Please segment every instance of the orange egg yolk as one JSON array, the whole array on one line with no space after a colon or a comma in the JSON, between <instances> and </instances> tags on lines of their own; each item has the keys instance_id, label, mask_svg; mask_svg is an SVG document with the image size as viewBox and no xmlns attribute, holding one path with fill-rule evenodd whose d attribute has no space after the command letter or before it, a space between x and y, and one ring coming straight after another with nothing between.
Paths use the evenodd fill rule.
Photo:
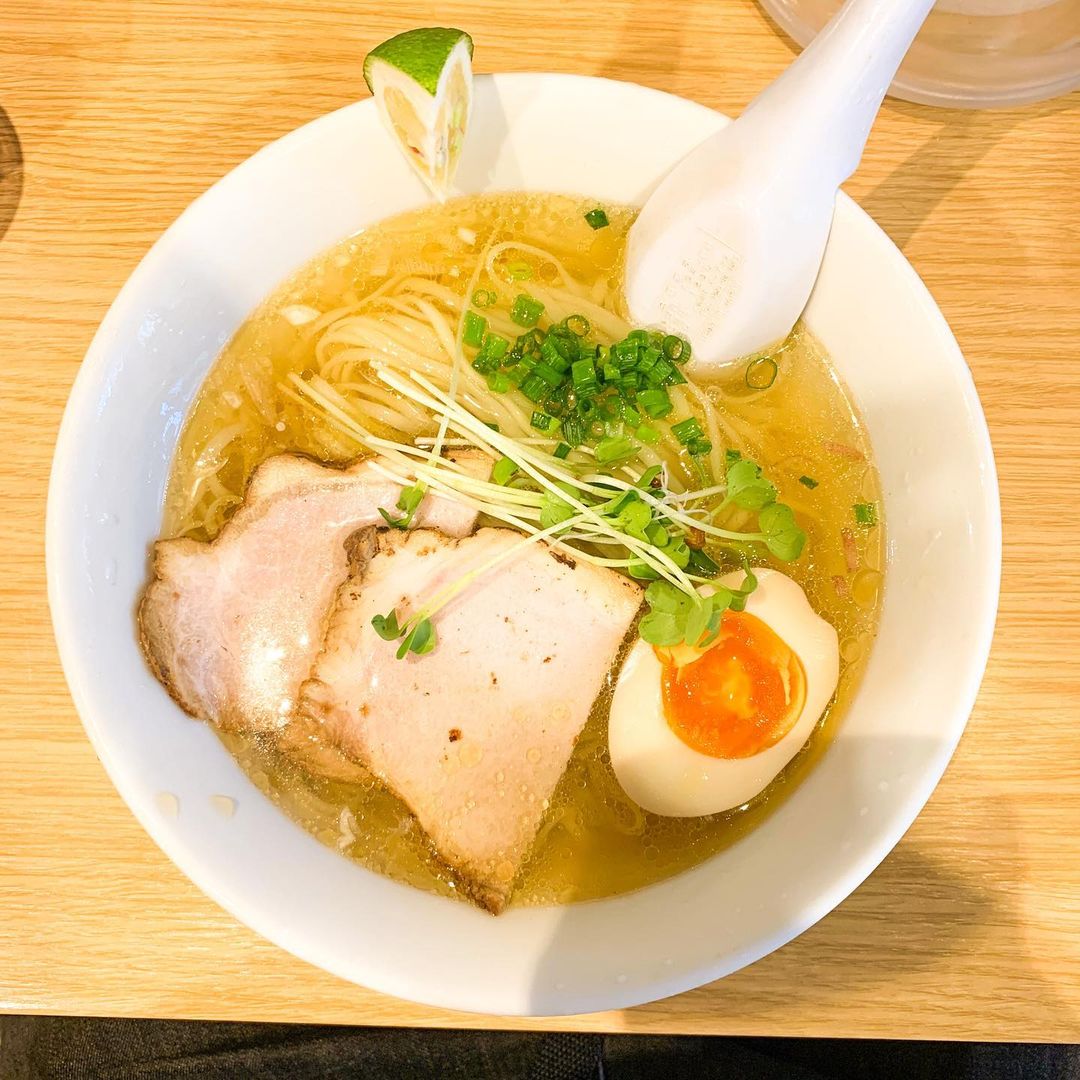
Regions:
<instances>
[{"instance_id":1,"label":"orange egg yolk","mask_svg":"<svg viewBox=\"0 0 1080 1080\"><path fill-rule=\"evenodd\" d=\"M806 697L806 674L798 657L768 625L749 613L728 611L723 614L719 639L691 663L677 665L663 648L656 651L663 666L662 683L663 703L668 724L679 738L693 749L712 757L729 759L750 757L772 746L791 730L801 713Z\"/></svg>"}]
</instances>

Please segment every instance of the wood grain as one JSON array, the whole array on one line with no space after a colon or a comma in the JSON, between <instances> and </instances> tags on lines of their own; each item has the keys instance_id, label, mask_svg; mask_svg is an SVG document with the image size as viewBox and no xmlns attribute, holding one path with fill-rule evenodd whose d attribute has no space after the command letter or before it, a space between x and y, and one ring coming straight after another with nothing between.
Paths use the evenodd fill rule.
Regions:
<instances>
[{"instance_id":1,"label":"wood grain","mask_svg":"<svg viewBox=\"0 0 1080 1080\"><path fill-rule=\"evenodd\" d=\"M199 893L155 848L114 793L74 714L57 661L45 599L43 517L52 446L65 398L95 327L138 259L194 196L267 141L362 94L361 57L370 46L406 26L450 22L473 31L479 70L563 70L631 79L734 113L791 58L791 50L749 0L551 0L523 9L486 0L434 4L400 0L104 0L74 7L66 0L6 0L0 9L0 489L0 710L0 1008L12 1011L338 1022L690 1032L1080 1041L1080 438L1080 98L1006 111L967 114L887 102L850 191L905 251L942 306L967 356L987 411L1000 470L1005 526L1005 568L999 625L985 684L960 749L932 801L894 853L850 900L797 941L724 982L638 1010L531 1024L448 1014L381 997L310 968L252 934Z\"/></svg>"}]
</instances>

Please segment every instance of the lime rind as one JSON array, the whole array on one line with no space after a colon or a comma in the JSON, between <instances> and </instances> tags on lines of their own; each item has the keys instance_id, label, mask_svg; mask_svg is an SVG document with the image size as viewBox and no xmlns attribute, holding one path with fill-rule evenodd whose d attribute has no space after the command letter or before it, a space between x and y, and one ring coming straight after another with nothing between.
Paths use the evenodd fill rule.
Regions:
<instances>
[{"instance_id":1,"label":"lime rind","mask_svg":"<svg viewBox=\"0 0 1080 1080\"><path fill-rule=\"evenodd\" d=\"M373 62L381 61L404 73L433 97L437 94L438 84L452 51L459 43L464 42L471 60L473 52L472 38L465 32L456 28L432 27L407 31L385 41L370 52L365 59L363 73L369 89L375 94L371 71Z\"/></svg>"}]
</instances>

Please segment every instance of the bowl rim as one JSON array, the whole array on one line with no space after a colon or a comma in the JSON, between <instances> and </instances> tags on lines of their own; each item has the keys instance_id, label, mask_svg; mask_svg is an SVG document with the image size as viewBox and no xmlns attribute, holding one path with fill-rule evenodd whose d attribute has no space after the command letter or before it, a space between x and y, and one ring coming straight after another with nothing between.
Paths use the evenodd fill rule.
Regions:
<instances>
[{"instance_id":1,"label":"bowl rim","mask_svg":"<svg viewBox=\"0 0 1080 1080\"><path fill-rule=\"evenodd\" d=\"M874 241L882 255L904 274L921 310L957 369L966 405L973 420L972 433L986 478L984 512L993 532L985 538L985 570L973 644L967 649L960 696L965 706L955 710L948 738L942 738L931 761L892 816L892 825L839 875L780 930L737 951L653 980L646 988L614 986L600 994L568 996L566 1007L535 1009L492 1007L491 993L425 985L423 994L393 978L364 980L365 987L435 1007L498 1015L561 1015L631 1007L693 989L751 964L804 932L849 896L882 861L911 826L945 771L973 708L989 655L998 602L1001 566L1000 500L990 436L971 374L944 317L927 288L903 254L863 210L841 191L837 199L836 219L845 218ZM88 689L95 676L81 652L79 638L84 634L65 595L64 549L76 541L63 532L67 480L81 449L75 439L76 428L93 402L94 383L106 362L112 332L123 321L125 301L133 282L160 261L166 264L187 220L213 192L241 182L251 170L334 128L361 110L375 109L370 97L320 116L259 149L200 194L173 222L138 263L113 302L93 338L72 387L58 433L49 483L46 519L46 552L48 599L60 658L76 710L108 775L133 814L162 851L199 889L240 921L299 958L352 982L358 981L353 967L283 934L277 923L246 895L240 895L212 875L135 792L114 755L107 732L98 722ZM584 94L597 84L619 87L619 93L663 99L673 108L694 108L720 116L702 104L654 89L611 79L559 73L502 73L477 77L497 84L540 88L551 80L578 83Z\"/></svg>"}]
</instances>

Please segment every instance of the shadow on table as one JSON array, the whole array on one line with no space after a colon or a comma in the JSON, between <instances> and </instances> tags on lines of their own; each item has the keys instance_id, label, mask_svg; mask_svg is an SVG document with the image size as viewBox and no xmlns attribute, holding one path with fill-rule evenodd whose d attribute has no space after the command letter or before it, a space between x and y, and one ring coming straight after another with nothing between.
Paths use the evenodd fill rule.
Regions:
<instances>
[{"instance_id":1,"label":"shadow on table","mask_svg":"<svg viewBox=\"0 0 1080 1080\"><path fill-rule=\"evenodd\" d=\"M23 154L18 134L6 111L0 106L0 240L2 240L13 220L23 192Z\"/></svg>"},{"instance_id":2,"label":"shadow on table","mask_svg":"<svg viewBox=\"0 0 1080 1080\"><path fill-rule=\"evenodd\" d=\"M1076 108L1074 96L1007 110L965 110L941 109L887 98L882 111L890 111L934 125L924 142L874 188L859 200L861 206L879 223L902 250L942 201L1012 130ZM1002 220L999 225L1006 233L1015 223ZM1022 173L1023 167L1018 165L1017 172Z\"/></svg>"},{"instance_id":3,"label":"shadow on table","mask_svg":"<svg viewBox=\"0 0 1080 1080\"><path fill-rule=\"evenodd\" d=\"M684 23L691 0L678 0L668 6L669 22L657 22L655 3L650 0L632 0L621 8L624 14L621 26L611 34L611 40L617 39L617 47L612 48L608 59L594 74L619 81L636 81L643 71L650 72L649 85L662 91L675 92L680 63L685 51L684 38L685 28ZM662 58L664 66L658 71L657 58Z\"/></svg>"}]
</instances>

